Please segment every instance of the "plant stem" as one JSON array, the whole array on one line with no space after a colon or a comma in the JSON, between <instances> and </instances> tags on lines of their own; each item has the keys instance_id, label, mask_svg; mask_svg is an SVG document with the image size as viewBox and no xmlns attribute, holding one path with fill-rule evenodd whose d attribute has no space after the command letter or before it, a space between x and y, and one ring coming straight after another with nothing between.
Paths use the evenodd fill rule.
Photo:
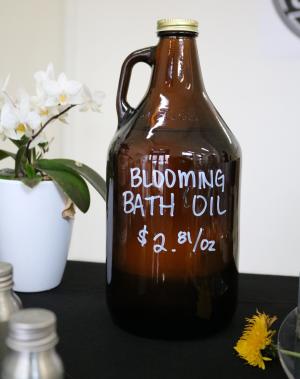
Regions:
<instances>
[{"instance_id":1,"label":"plant stem","mask_svg":"<svg viewBox=\"0 0 300 379\"><path fill-rule=\"evenodd\" d=\"M278 349L279 351L284 354L290 356L298 358L300 358L300 352L296 352L283 349L279 348Z\"/></svg>"},{"instance_id":2,"label":"plant stem","mask_svg":"<svg viewBox=\"0 0 300 379\"><path fill-rule=\"evenodd\" d=\"M53 116L48 120L46 122L36 133L32 135L32 136L29 140L26 146L26 155L30 163L30 156L29 151L30 145L35 138L38 137L47 126L49 124L53 121L57 119L61 116L67 112L72 108L76 106L75 104L72 104L59 113Z\"/></svg>"}]
</instances>

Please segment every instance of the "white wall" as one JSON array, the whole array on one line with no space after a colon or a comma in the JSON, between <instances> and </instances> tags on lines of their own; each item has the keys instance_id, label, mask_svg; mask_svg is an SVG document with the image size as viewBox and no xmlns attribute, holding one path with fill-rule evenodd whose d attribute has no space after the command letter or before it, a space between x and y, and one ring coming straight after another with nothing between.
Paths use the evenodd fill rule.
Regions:
<instances>
[{"instance_id":1,"label":"white wall","mask_svg":"<svg viewBox=\"0 0 300 379\"><path fill-rule=\"evenodd\" d=\"M58 70L62 70L63 64L64 38L64 10L63 3L59 0L28 0L24 1L14 0L0 0L0 44L1 48L0 61L0 81L4 80L9 73L11 77L9 88L9 92L14 93L18 88L23 88L31 92L34 90L33 73L40 69L44 69L51 60ZM61 141L58 128L53 128L48 132L49 138L55 137L55 142L52 144L51 155L56 156L61 150ZM13 145L9 142L0 142L0 148L10 149ZM8 161L2 162L0 167L7 166Z\"/></svg>"},{"instance_id":2,"label":"white wall","mask_svg":"<svg viewBox=\"0 0 300 379\"><path fill-rule=\"evenodd\" d=\"M300 133L298 112L300 80L300 40L287 30L275 12L271 0L215 0L186 0L182 3L172 0L130 1L66 0L64 4L64 51L50 51L51 55L41 50L42 57L56 61L63 54L64 67L68 75L72 76L96 89L102 89L107 95L102 115L73 114L71 125L63 129L61 155L84 161L104 175L108 145L116 129L115 97L120 67L126 55L136 49L156 43L155 25L157 18L170 17L187 17L199 19L200 25L198 44L203 74L208 93L224 118L239 140L243 151L240 263L240 271L264 273L297 275L300 270L300 261L298 251L299 205L297 198L300 179L297 156ZM92 189L92 208L86 216L78 212L70 254L70 259L105 261L105 207L101 198ZM130 91L132 103L137 103L146 88L149 73L145 68L137 67ZM28 60L24 76L36 68L35 63ZM51 21L56 25L60 25L62 12L53 16ZM44 27L39 22L35 33L40 33ZM62 38L55 33L54 37L60 45ZM29 51L41 42L35 40ZM3 77L3 67L0 62L0 77ZM55 8L59 2L51 2ZM36 6L40 2L31 0ZM19 63L19 70L25 70Z\"/></svg>"}]
</instances>

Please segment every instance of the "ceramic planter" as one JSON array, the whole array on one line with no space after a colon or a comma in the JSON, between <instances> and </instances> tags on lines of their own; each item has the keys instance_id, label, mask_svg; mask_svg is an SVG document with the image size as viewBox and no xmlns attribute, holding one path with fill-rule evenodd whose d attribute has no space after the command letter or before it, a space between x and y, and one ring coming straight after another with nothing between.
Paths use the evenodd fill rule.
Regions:
<instances>
[{"instance_id":1,"label":"ceramic planter","mask_svg":"<svg viewBox=\"0 0 300 379\"><path fill-rule=\"evenodd\" d=\"M66 203L66 198L62 191L51 181L43 181L32 189L26 186L21 181L0 179L0 261L5 261L13 264L14 274L15 290L23 292L37 292L51 289L59 285L62 279L67 259L73 225L73 221L62 218L62 212Z\"/></svg>"}]
</instances>

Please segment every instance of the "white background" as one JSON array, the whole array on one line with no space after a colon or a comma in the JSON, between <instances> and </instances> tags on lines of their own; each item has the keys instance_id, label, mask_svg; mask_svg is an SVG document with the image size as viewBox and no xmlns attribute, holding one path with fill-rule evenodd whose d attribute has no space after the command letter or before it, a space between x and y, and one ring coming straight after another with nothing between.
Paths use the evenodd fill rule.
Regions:
<instances>
[{"instance_id":1,"label":"white background","mask_svg":"<svg viewBox=\"0 0 300 379\"><path fill-rule=\"evenodd\" d=\"M50 155L68 157L83 161L105 175L106 155L109 143L116 129L115 97L120 68L125 57L134 50L158 43L155 32L156 19L166 17L186 17L198 19L200 24L198 45L204 80L210 97L240 142L243 154L240 260L239 267L241 272L247 272L298 275L300 270L299 245L300 206L299 201L300 173L298 163L300 128L299 122L300 54L300 40L287 29L277 15L270 0L187 0L183 1L165 0L140 1L58 0L0 0L1 11L0 18L0 80L10 71L12 75L11 90L22 84L31 90L31 73L52 61L58 70L64 70L69 76L107 93L102 114L72 114L70 126L56 125L50 133L57 136ZM69 259L105 261L105 206L103 201L92 189L92 206L88 214L83 215L78 212ZM138 66L134 73L130 93L131 104L136 104L145 91L149 78L148 68Z\"/></svg>"}]
</instances>

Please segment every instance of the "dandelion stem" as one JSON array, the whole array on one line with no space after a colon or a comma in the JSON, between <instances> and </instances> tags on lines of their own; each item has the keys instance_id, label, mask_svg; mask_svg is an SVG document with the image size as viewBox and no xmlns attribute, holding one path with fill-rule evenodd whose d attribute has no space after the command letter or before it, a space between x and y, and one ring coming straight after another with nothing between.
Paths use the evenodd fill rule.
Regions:
<instances>
[{"instance_id":1,"label":"dandelion stem","mask_svg":"<svg viewBox=\"0 0 300 379\"><path fill-rule=\"evenodd\" d=\"M292 357L299 358L300 358L300 352L297 352L283 349L279 348L278 347L278 351L279 351L284 354Z\"/></svg>"}]
</instances>

